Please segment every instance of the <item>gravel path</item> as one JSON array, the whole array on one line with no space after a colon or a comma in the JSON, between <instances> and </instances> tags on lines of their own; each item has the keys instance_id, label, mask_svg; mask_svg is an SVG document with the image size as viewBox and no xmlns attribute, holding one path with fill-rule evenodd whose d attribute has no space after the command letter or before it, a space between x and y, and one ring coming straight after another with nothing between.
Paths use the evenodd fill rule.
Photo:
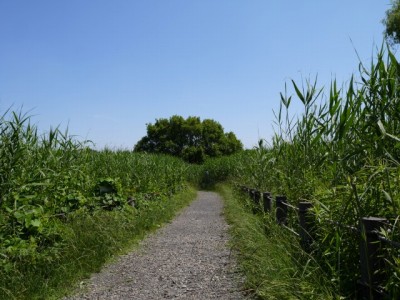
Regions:
<instances>
[{"instance_id":1,"label":"gravel path","mask_svg":"<svg viewBox=\"0 0 400 300\"><path fill-rule=\"evenodd\" d=\"M64 299L207 299L246 299L239 291L240 278L234 271L235 265L226 244L228 240L227 225L222 215L223 204L221 199L216 193L208 192L199 192L196 200L176 217L171 224L166 225L154 234L145 239L139 249L121 257L114 263L104 268L100 273L93 275L89 282L85 294Z\"/></svg>"}]
</instances>

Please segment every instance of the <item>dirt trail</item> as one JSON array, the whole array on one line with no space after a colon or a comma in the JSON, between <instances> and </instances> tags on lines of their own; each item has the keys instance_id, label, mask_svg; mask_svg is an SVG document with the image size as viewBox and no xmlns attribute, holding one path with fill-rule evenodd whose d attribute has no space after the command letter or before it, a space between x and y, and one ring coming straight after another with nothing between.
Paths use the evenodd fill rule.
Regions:
<instances>
[{"instance_id":1,"label":"dirt trail","mask_svg":"<svg viewBox=\"0 0 400 300\"><path fill-rule=\"evenodd\" d=\"M65 299L218 299L246 299L239 290L240 279L235 270L235 265L227 244L228 238L227 225L222 215L223 204L221 199L216 193L208 192L199 192L196 200L179 214L171 223L166 225L154 234L145 239L139 249L121 257L114 263L104 268L100 273L93 275L84 294Z\"/></svg>"}]
</instances>

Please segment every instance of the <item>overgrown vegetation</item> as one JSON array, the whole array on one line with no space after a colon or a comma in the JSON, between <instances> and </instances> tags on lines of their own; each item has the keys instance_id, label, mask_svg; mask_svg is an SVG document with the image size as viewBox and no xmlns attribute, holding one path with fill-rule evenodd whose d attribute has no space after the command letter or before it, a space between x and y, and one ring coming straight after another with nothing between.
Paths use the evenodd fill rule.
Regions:
<instances>
[{"instance_id":1,"label":"overgrown vegetation","mask_svg":"<svg viewBox=\"0 0 400 300\"><path fill-rule=\"evenodd\" d=\"M395 241L399 240L399 228L398 222L400 199L400 137L400 66L394 55L383 47L368 67L360 62L358 75L351 78L347 84L340 87L334 79L328 91L318 87L316 81L307 81L299 84L292 80L293 95L288 95L286 91L281 96L281 107L276 113L276 132L270 145L261 141L256 149L245 154L234 156L229 164L216 167L214 174L231 173L231 179L238 183L277 195L286 195L292 205L297 205L299 201L306 200L313 203L315 216L318 225L311 258L318 263L326 278L330 278L335 294L350 298L355 297L357 280L360 276L358 247L360 235L354 236L340 226L334 226L329 220L345 225L358 227L362 217L371 216L388 218L391 225L382 234ZM385 269L381 270L385 275L386 280L383 286L393 299L400 296L400 277L399 250L388 246ZM303 113L295 118L290 110L296 97L304 107ZM268 219L263 222L270 225Z\"/></svg>"},{"instance_id":2,"label":"overgrown vegetation","mask_svg":"<svg viewBox=\"0 0 400 300\"><path fill-rule=\"evenodd\" d=\"M382 22L385 26L385 29L384 34L389 43L394 44L399 44L400 42L400 1L398 0L392 0L391 7L391 8L386 11L386 15Z\"/></svg>"},{"instance_id":3,"label":"overgrown vegetation","mask_svg":"<svg viewBox=\"0 0 400 300\"><path fill-rule=\"evenodd\" d=\"M236 192L230 187L226 185L218 185L217 189L225 199L225 209L227 221L231 224L230 230L232 238L231 245L238 255L240 266L246 281L246 291L260 299L333 299L334 292L331 284L314 259L303 251L295 237L276 224L269 214L261 215L253 215L252 210L253 203L248 198Z\"/></svg>"},{"instance_id":4,"label":"overgrown vegetation","mask_svg":"<svg viewBox=\"0 0 400 300\"><path fill-rule=\"evenodd\" d=\"M207 158L218 157L235 153L243 149L243 144L238 140L233 132L229 132L225 133L223 127L217 121L210 119L204 119L202 122L199 117L189 117L186 119L180 116L175 115L168 119L161 118L156 120L154 124L147 124L147 135L140 140L135 146L135 151L153 153L163 153L179 157L188 162L193 163L203 163Z\"/></svg>"},{"instance_id":5,"label":"overgrown vegetation","mask_svg":"<svg viewBox=\"0 0 400 300\"><path fill-rule=\"evenodd\" d=\"M193 192L187 193L188 166L179 159L162 155L137 154L127 151L91 150L88 143L75 141L67 132L62 132L58 129L51 129L48 133L40 135L28 116L21 113L9 112L0 119L0 278L0 299L26 299L43 298L71 283L82 275L95 270L113 253L122 248L144 232L172 217L175 211L194 196ZM186 198L178 198L173 195L185 193Z\"/></svg>"},{"instance_id":6,"label":"overgrown vegetation","mask_svg":"<svg viewBox=\"0 0 400 300\"><path fill-rule=\"evenodd\" d=\"M255 149L216 158L208 158L203 165L188 165L178 158L125 151L91 151L88 143L78 142L56 128L41 136L25 114L7 113L0 120L0 253L0 298L39 298L41 291L51 294L75 278L98 268L112 253L124 247L124 242L152 228L185 202L183 198L175 202L174 194L185 190L187 180L196 183L203 188L213 188L215 183L227 180L278 195L286 195L293 206L303 199L312 202L317 226L310 254L303 251L297 239L281 228L266 214L251 215L252 208L246 200L225 186L219 189L227 200L228 219L233 225L234 246L239 250L242 267L247 277L247 287L261 298L270 299L355 298L357 281L360 276L358 239L335 224L358 226L362 217L375 216L387 218L391 225L381 233L391 240L399 241L400 171L400 66L395 56L383 46L370 65L359 64L359 73L341 86L333 79L328 90L318 87L317 81L291 82L293 96L282 92L280 107L276 114L276 131L270 145L261 140ZM394 300L400 296L400 269L399 250L389 246L385 248L384 288ZM295 116L291 110L296 99L303 106L303 113ZM92 263L88 258L94 254L100 258Z\"/></svg>"}]
</instances>

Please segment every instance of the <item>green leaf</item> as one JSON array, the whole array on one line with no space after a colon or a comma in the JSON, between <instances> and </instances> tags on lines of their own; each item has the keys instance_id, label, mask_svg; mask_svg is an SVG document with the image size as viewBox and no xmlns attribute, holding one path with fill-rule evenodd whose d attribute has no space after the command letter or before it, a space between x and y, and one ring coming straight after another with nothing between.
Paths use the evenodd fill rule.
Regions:
<instances>
[{"instance_id":1,"label":"green leaf","mask_svg":"<svg viewBox=\"0 0 400 300\"><path fill-rule=\"evenodd\" d=\"M18 220L19 220L25 217L25 215L18 211L14 212L14 217Z\"/></svg>"},{"instance_id":2,"label":"green leaf","mask_svg":"<svg viewBox=\"0 0 400 300\"><path fill-rule=\"evenodd\" d=\"M293 79L292 82L292 83L295 89L297 95L304 105L305 103L306 105L305 97L304 97L294 81Z\"/></svg>"},{"instance_id":3,"label":"green leaf","mask_svg":"<svg viewBox=\"0 0 400 300\"><path fill-rule=\"evenodd\" d=\"M42 223L41 223L40 219L33 219L35 220L31 220L30 225L34 227L41 227Z\"/></svg>"},{"instance_id":4,"label":"green leaf","mask_svg":"<svg viewBox=\"0 0 400 300\"><path fill-rule=\"evenodd\" d=\"M382 120L378 120L377 125L378 123L378 126L383 136L386 136L386 131L382 122L380 121Z\"/></svg>"}]
</instances>

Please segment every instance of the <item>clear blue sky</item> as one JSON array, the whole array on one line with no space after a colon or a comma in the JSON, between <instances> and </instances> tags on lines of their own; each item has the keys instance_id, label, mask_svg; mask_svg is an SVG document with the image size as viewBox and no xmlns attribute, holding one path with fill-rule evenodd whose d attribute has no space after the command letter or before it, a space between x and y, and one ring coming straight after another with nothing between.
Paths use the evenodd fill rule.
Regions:
<instances>
[{"instance_id":1,"label":"clear blue sky","mask_svg":"<svg viewBox=\"0 0 400 300\"><path fill-rule=\"evenodd\" d=\"M390 0L288 1L246 0L120 0L62 1L0 0L0 113L12 105L14 109L32 110L33 120L43 132L51 126L69 127L70 132L82 139L90 139L100 148L104 146L130 148L146 133L146 123L153 123L156 118L169 117L175 114L214 119L222 124L226 131L233 131L248 149L256 144L259 138L269 139L272 133L273 111L279 108L280 94L288 80L318 75L320 85L326 85L334 75L341 82L347 80L359 68L355 48L364 62L370 61L374 48L381 46L383 27L381 21L390 5Z\"/></svg>"}]
</instances>

